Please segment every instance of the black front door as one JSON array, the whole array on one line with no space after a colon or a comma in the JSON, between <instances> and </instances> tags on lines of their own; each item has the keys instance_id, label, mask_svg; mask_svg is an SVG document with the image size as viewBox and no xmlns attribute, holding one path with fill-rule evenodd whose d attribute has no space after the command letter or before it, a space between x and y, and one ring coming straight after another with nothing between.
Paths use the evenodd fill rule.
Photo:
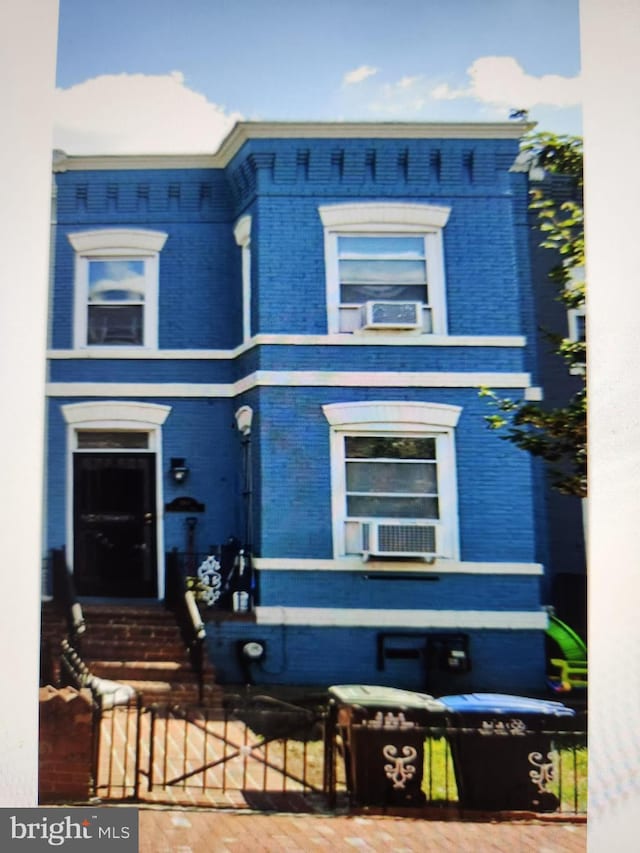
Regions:
<instances>
[{"instance_id":1,"label":"black front door","mask_svg":"<svg viewBox=\"0 0 640 853\"><path fill-rule=\"evenodd\" d=\"M155 454L151 453L111 453L91 452L74 454L74 577L77 593L82 596L121 597L157 597L156 536Z\"/></svg>"}]
</instances>

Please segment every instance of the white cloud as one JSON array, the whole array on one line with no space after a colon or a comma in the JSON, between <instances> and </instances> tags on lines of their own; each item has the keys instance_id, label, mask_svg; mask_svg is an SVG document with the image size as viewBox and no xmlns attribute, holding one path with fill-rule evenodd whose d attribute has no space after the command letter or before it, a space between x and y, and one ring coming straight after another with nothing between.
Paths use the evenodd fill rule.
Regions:
<instances>
[{"instance_id":1,"label":"white cloud","mask_svg":"<svg viewBox=\"0 0 640 853\"><path fill-rule=\"evenodd\" d=\"M393 115L410 115L420 112L428 102L429 88L423 75L416 76L406 76L394 83L386 83L380 88L378 99L369 107L375 112Z\"/></svg>"},{"instance_id":2,"label":"white cloud","mask_svg":"<svg viewBox=\"0 0 640 853\"><path fill-rule=\"evenodd\" d=\"M357 68L346 73L343 78L343 84L348 85L357 84L378 73L378 69L374 67L366 65L362 65Z\"/></svg>"},{"instance_id":3,"label":"white cloud","mask_svg":"<svg viewBox=\"0 0 640 853\"><path fill-rule=\"evenodd\" d=\"M581 77L566 77L559 75L550 75L535 76L527 74L515 58L506 56L478 57L467 70L470 79L468 87L454 88L445 83L437 86L431 90L430 97L436 100L452 100L462 98L471 98L486 104L505 107L513 107L529 109L536 106L568 107L578 105L581 100Z\"/></svg>"},{"instance_id":4,"label":"white cloud","mask_svg":"<svg viewBox=\"0 0 640 853\"><path fill-rule=\"evenodd\" d=\"M54 147L75 154L178 153L213 153L241 114L228 112L186 86L182 72L175 71L165 75L123 74L98 76L67 89L57 89L55 97Z\"/></svg>"}]
</instances>

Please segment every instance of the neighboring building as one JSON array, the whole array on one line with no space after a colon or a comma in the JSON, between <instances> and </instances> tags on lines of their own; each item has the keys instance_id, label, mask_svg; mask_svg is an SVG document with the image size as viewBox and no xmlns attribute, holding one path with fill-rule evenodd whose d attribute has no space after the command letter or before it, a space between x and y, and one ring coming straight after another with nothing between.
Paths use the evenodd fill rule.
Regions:
<instances>
[{"instance_id":1,"label":"neighboring building","mask_svg":"<svg viewBox=\"0 0 640 853\"><path fill-rule=\"evenodd\" d=\"M579 375L585 368L577 367L569 369L561 356L557 355L555 343L549 338L550 334L578 341L586 339L584 308L568 309L557 297L557 286L549 278L549 272L563 260L559 254L546 248L539 248L545 236L539 229L536 214L532 211L530 232L532 268L532 280L538 326L539 380L543 388L545 404L551 407L564 406L581 387L584 380ZM544 526L547 531L549 554L546 563L546 600L553 605L558 615L586 638L587 616L587 596L584 513L586 509L585 503L577 497L564 495L554 489L546 487L546 509ZM573 177L548 174L532 183L533 187L560 201L582 199ZM578 275L584 275L584 270L579 270Z\"/></svg>"},{"instance_id":2,"label":"neighboring building","mask_svg":"<svg viewBox=\"0 0 640 853\"><path fill-rule=\"evenodd\" d=\"M527 176L510 171L525 124L238 124L214 156L56 157L56 213L48 385L47 548L65 547L79 597L163 600L166 565L186 551L191 571L217 543L239 540L253 563L222 551L226 606L234 589L251 593L250 615L211 609L207 627L209 650L221 680L287 684L378 683L417 689L529 691L544 689L546 616L540 590L547 547L537 465L531 457L486 429L480 387L537 400L536 327L530 275ZM250 665L237 651L247 640L260 642L265 653Z\"/></svg>"}]
</instances>

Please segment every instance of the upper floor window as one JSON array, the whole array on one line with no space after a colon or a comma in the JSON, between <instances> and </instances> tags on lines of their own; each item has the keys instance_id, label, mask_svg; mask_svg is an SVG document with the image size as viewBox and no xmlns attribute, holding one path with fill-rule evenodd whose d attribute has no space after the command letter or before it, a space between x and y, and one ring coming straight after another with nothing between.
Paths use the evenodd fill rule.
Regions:
<instances>
[{"instance_id":1,"label":"upper floor window","mask_svg":"<svg viewBox=\"0 0 640 853\"><path fill-rule=\"evenodd\" d=\"M352 333L362 330L399 330L425 333L446 334L446 309L442 230L449 216L449 208L429 205L375 202L320 207L319 211L325 230L328 326L329 333L336 332Z\"/></svg>"},{"instance_id":2,"label":"upper floor window","mask_svg":"<svg viewBox=\"0 0 640 853\"><path fill-rule=\"evenodd\" d=\"M75 280L74 342L75 348L126 346L156 348L158 341L158 291L159 253L168 237L166 233L153 231L126 229L106 229L67 235L76 253Z\"/></svg>"}]
</instances>

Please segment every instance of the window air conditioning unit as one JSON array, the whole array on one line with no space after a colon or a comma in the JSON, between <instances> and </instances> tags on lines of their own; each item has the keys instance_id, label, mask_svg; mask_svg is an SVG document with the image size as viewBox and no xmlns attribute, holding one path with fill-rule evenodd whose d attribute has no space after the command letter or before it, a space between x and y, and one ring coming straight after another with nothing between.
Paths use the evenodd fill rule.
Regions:
<instances>
[{"instance_id":1,"label":"window air conditioning unit","mask_svg":"<svg viewBox=\"0 0 640 853\"><path fill-rule=\"evenodd\" d=\"M423 307L422 302L379 301L368 301L363 306L363 328L368 329L418 329L422 327L422 311Z\"/></svg>"},{"instance_id":2,"label":"window air conditioning unit","mask_svg":"<svg viewBox=\"0 0 640 853\"><path fill-rule=\"evenodd\" d=\"M384 556L407 557L434 559L437 555L437 529L436 525L419 522L408 522L402 523L382 521L363 522L361 526L362 536L362 552L364 560L371 556Z\"/></svg>"}]
</instances>

